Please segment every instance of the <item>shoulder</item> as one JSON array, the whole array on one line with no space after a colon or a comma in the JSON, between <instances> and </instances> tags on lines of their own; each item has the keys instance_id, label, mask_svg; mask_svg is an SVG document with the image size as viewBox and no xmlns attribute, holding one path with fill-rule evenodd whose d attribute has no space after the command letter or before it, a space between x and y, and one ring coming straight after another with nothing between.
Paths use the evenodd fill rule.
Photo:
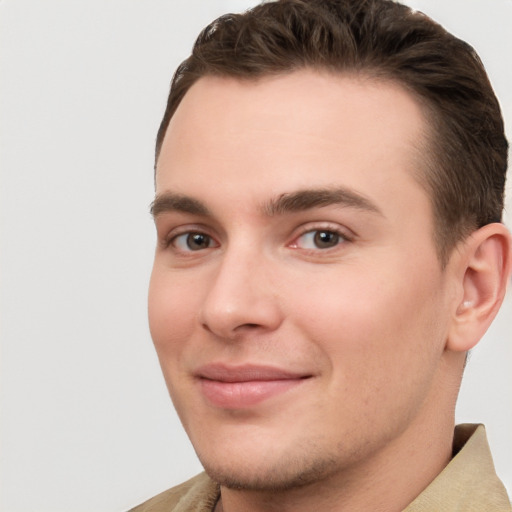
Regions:
<instances>
[{"instance_id":1,"label":"shoulder","mask_svg":"<svg viewBox=\"0 0 512 512\"><path fill-rule=\"evenodd\" d=\"M219 486L209 478L204 472L187 481L163 492L130 510L129 512L211 512L219 496Z\"/></svg>"}]
</instances>

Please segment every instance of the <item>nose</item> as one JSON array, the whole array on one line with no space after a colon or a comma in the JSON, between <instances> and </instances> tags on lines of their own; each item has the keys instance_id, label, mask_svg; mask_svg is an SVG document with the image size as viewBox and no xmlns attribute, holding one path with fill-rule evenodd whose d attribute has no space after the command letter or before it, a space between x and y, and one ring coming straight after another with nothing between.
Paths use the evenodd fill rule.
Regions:
<instances>
[{"instance_id":1,"label":"nose","mask_svg":"<svg viewBox=\"0 0 512 512\"><path fill-rule=\"evenodd\" d=\"M282 315L278 297L276 293L276 283L272 276L272 264L263 257L250 250L236 251L227 250L215 270L200 312L200 320L204 329L225 340L235 340L247 334L266 333L276 330L282 322Z\"/></svg>"}]
</instances>

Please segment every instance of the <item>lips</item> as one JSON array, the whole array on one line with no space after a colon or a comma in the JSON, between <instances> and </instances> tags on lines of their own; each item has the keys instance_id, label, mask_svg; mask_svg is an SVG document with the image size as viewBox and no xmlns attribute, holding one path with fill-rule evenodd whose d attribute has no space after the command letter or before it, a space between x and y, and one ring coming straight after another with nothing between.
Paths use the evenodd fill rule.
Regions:
<instances>
[{"instance_id":1,"label":"lips","mask_svg":"<svg viewBox=\"0 0 512 512\"><path fill-rule=\"evenodd\" d=\"M313 375L291 372L283 369L266 366L249 365L241 366L230 366L218 364L211 364L200 368L196 373L200 386L201 392L208 402L217 407L228 409L237 409L251 407L282 394L301 385Z\"/></svg>"}]
</instances>

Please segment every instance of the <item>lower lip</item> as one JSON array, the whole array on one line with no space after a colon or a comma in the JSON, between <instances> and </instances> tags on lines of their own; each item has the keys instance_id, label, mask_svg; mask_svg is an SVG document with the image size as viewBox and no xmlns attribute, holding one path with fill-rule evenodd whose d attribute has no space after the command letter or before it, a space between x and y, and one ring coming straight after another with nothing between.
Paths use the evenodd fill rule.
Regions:
<instances>
[{"instance_id":1,"label":"lower lip","mask_svg":"<svg viewBox=\"0 0 512 512\"><path fill-rule=\"evenodd\" d=\"M200 381L202 392L209 402L218 407L229 409L238 409L253 406L285 392L302 384L306 379L297 378L299 379L287 379L258 381L236 382L227 382L202 379Z\"/></svg>"}]
</instances>

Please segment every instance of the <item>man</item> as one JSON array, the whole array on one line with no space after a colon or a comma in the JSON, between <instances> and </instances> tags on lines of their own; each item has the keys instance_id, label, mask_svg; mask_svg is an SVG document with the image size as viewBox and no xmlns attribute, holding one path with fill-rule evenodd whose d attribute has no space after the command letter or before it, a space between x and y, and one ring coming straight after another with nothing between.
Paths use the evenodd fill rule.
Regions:
<instances>
[{"instance_id":1,"label":"man","mask_svg":"<svg viewBox=\"0 0 512 512\"><path fill-rule=\"evenodd\" d=\"M511 270L511 236L501 223L507 152L500 109L475 51L423 15L389 0L285 0L263 4L244 14L221 17L200 34L191 56L176 71L156 147L156 197L152 207L158 239L149 297L150 328L170 395L206 473L150 500L134 511L369 511L511 510L508 497L494 470L482 426L463 425L454 430L454 407L468 351L477 344L499 310Z\"/></svg>"}]
</instances>

